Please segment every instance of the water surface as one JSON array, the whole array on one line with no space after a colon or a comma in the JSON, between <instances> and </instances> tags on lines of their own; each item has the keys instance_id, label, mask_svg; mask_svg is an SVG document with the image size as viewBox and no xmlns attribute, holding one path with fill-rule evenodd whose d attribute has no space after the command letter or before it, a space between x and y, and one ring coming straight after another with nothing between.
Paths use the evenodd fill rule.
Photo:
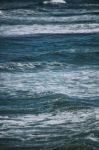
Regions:
<instances>
[{"instance_id":1,"label":"water surface","mask_svg":"<svg viewBox=\"0 0 99 150\"><path fill-rule=\"evenodd\" d=\"M74 0L70 1L56 0L47 1L41 0L16 1L12 0L0 1L0 150L10 150L14 149L23 150L99 150L99 4L98 0Z\"/></svg>"}]
</instances>

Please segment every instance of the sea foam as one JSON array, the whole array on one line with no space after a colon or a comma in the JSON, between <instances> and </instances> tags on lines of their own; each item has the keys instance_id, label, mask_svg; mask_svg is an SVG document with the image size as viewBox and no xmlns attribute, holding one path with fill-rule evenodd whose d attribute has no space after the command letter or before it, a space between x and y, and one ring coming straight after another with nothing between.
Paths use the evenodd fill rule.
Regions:
<instances>
[{"instance_id":1,"label":"sea foam","mask_svg":"<svg viewBox=\"0 0 99 150\"><path fill-rule=\"evenodd\" d=\"M67 2L63 0L48 0L50 1L45 1L42 3L47 4L65 4Z\"/></svg>"},{"instance_id":2,"label":"sea foam","mask_svg":"<svg viewBox=\"0 0 99 150\"><path fill-rule=\"evenodd\" d=\"M25 35L40 34L68 34L83 33L98 33L99 31L99 24L97 23L90 24L92 23L90 23L86 24L88 23L84 24L83 23L81 24L77 24L61 25L36 25L38 24L30 25L13 25L15 26L10 25L4 26L4 25L0 27L0 36L20 36Z\"/></svg>"}]
</instances>

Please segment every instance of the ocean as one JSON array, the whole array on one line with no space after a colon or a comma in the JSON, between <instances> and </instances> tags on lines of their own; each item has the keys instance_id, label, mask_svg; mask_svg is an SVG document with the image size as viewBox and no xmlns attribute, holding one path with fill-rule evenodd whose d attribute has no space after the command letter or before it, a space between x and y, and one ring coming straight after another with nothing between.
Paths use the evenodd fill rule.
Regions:
<instances>
[{"instance_id":1,"label":"ocean","mask_svg":"<svg viewBox=\"0 0 99 150\"><path fill-rule=\"evenodd\" d=\"M1 0L0 3L0 150L99 150L99 1L97 0L23 0Z\"/></svg>"}]
</instances>

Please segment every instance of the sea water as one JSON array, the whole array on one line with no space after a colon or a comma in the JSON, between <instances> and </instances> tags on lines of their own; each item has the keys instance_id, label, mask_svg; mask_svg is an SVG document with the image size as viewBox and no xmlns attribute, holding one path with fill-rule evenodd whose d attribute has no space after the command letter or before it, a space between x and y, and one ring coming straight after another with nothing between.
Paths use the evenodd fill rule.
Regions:
<instances>
[{"instance_id":1,"label":"sea water","mask_svg":"<svg viewBox=\"0 0 99 150\"><path fill-rule=\"evenodd\" d=\"M97 0L41 0L30 0L26 1L2 0L0 3L0 150L75 150L99 150L99 1Z\"/></svg>"}]
</instances>

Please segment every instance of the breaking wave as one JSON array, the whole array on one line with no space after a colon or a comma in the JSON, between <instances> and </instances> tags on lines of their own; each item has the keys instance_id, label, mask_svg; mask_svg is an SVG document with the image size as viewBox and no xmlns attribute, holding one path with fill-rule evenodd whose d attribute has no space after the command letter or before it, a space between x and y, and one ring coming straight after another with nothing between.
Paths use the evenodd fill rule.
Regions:
<instances>
[{"instance_id":1,"label":"breaking wave","mask_svg":"<svg viewBox=\"0 0 99 150\"><path fill-rule=\"evenodd\" d=\"M1 26L0 29L0 36L20 36L25 35L40 34L67 34L82 33L95 33L99 32L99 24L78 24L74 25L76 24L72 25L71 24L69 25L43 25L45 26L41 25L27 25L29 26L23 25L7 26L3 27L5 26Z\"/></svg>"}]
</instances>

